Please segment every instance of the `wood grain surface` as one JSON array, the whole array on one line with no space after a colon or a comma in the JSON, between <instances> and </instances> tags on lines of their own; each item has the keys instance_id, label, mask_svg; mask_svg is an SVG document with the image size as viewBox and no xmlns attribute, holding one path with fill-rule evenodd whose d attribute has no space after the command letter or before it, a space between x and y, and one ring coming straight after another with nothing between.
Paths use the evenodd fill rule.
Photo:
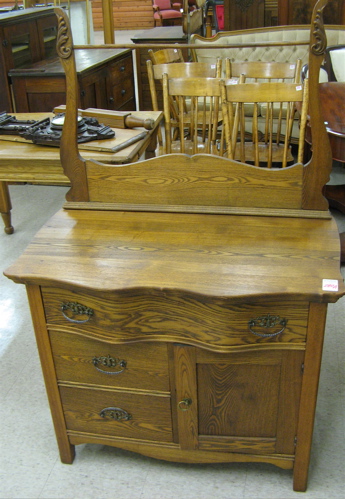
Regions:
<instances>
[{"instance_id":1,"label":"wood grain surface","mask_svg":"<svg viewBox=\"0 0 345 499\"><path fill-rule=\"evenodd\" d=\"M193 294L200 294L248 303L258 298L268 301L273 300L334 302L345 292L339 266L340 243L336 224L333 220L295 219L279 217L228 216L200 214L128 212L98 212L78 210L61 210L40 230L29 247L14 265L4 273L17 282L31 282L57 285L87 292L95 292L100 296L121 290L142 289L143 294L155 292L161 296L177 291ZM338 291L322 291L322 279L333 279L338 281Z\"/></svg>"}]
</instances>

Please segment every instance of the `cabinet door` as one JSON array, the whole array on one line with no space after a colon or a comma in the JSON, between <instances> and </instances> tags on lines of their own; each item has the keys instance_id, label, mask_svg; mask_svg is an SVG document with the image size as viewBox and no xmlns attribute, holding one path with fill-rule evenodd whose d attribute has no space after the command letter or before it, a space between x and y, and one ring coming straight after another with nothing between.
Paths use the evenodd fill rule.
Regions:
<instances>
[{"instance_id":1,"label":"cabinet door","mask_svg":"<svg viewBox=\"0 0 345 499\"><path fill-rule=\"evenodd\" d=\"M102 68L97 71L94 71L84 76L79 76L80 100L80 107L84 109L89 108L96 108L105 109L107 108L106 87L106 81L107 77L106 68Z\"/></svg>"},{"instance_id":2,"label":"cabinet door","mask_svg":"<svg viewBox=\"0 0 345 499\"><path fill-rule=\"evenodd\" d=\"M57 28L57 17L54 13L54 15L41 19L37 19L37 27L39 39L40 49L41 55L41 59L49 59L57 56L56 50Z\"/></svg>"},{"instance_id":3,"label":"cabinet door","mask_svg":"<svg viewBox=\"0 0 345 499\"><path fill-rule=\"evenodd\" d=\"M3 28L3 36L2 45L4 53L4 57L6 64L7 73L10 69L23 67L24 65L36 62L40 60L40 56L39 41L35 23L25 22Z\"/></svg>"},{"instance_id":4,"label":"cabinet door","mask_svg":"<svg viewBox=\"0 0 345 499\"><path fill-rule=\"evenodd\" d=\"M230 354L217 354L192 347L177 345L174 350L178 428L180 446L184 448L214 451L223 451L256 454L294 454L294 445L297 428L297 419L302 377L303 350L261 350L242 352L234 352Z\"/></svg>"}]
</instances>

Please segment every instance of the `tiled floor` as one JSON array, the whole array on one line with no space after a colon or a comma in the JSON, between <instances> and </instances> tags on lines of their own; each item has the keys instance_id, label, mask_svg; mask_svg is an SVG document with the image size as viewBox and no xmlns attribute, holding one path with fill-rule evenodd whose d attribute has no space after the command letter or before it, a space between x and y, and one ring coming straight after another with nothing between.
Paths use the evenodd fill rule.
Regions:
<instances>
[{"instance_id":1,"label":"tiled floor","mask_svg":"<svg viewBox=\"0 0 345 499\"><path fill-rule=\"evenodd\" d=\"M292 473L264 464L187 465L160 461L117 449L98 445L83 445L78 447L75 462L71 466L60 463L39 363L31 320L24 287L6 279L1 272L0 279L0 371L1 375L0 398L1 402L0 413L1 426L0 441L0 499L54 498L69 499L105 498L147 499L207 499L215 497L219 499L270 499L302 497L321 499L344 498L345 479L344 410L345 298L329 306L323 362L318 402L308 491L303 495L292 492ZM0 229L0 254L1 270L6 269L21 253L42 224L62 206L67 188L24 185L10 186L12 196L14 235L8 236ZM345 170L338 166L333 173L333 183L345 183ZM345 215L334 212L341 230L345 230Z\"/></svg>"}]
</instances>

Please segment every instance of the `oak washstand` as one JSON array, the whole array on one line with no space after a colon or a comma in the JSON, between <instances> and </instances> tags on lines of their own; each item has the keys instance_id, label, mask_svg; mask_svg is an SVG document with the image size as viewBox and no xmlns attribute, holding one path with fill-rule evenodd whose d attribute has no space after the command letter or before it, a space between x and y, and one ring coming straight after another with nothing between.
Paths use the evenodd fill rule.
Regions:
<instances>
[{"instance_id":1,"label":"oak washstand","mask_svg":"<svg viewBox=\"0 0 345 499\"><path fill-rule=\"evenodd\" d=\"M279 170L268 170L209 155L168 155L129 165L111 166L83 160L78 154L75 137L76 111L73 52L65 14L57 8L61 44L60 50L69 80L67 111L68 133L64 134L61 161L72 186L67 196L67 204L39 232L19 260L5 272L10 279L26 285L50 404L62 462L73 463L76 444L97 443L115 446L165 460L193 463L266 462L294 471L294 489L303 492L306 488L327 305L338 300L345 292L339 268L339 235L321 192L331 169L330 153L319 110L317 78L310 82L312 126L316 144L311 161ZM321 19L324 0L316 4L311 32L310 76L317 73L325 42Z\"/></svg>"}]
</instances>

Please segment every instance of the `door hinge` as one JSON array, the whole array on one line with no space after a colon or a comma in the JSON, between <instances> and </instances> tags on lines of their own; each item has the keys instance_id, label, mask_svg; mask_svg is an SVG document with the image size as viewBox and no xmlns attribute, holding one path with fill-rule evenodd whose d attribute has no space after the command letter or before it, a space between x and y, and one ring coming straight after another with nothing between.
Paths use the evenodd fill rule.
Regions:
<instances>
[{"instance_id":1,"label":"door hinge","mask_svg":"<svg viewBox=\"0 0 345 499\"><path fill-rule=\"evenodd\" d=\"M295 436L294 439L294 445L296 448L297 444L297 436Z\"/></svg>"},{"instance_id":2,"label":"door hinge","mask_svg":"<svg viewBox=\"0 0 345 499\"><path fill-rule=\"evenodd\" d=\"M304 374L304 370L305 366L303 362L301 365L301 374L303 375Z\"/></svg>"}]
</instances>

